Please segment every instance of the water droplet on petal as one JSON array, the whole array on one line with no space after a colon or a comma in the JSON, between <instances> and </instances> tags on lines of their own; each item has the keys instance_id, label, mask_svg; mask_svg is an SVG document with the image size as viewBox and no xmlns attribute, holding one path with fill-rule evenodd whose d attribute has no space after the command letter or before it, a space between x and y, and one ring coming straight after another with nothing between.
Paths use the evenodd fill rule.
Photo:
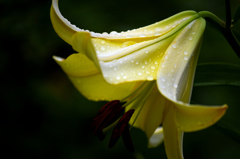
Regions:
<instances>
[{"instance_id":1,"label":"water droplet on petal","mask_svg":"<svg viewBox=\"0 0 240 159\"><path fill-rule=\"evenodd\" d=\"M153 76L149 75L148 77L147 75L147 80L153 80L154 79Z\"/></svg>"},{"instance_id":2,"label":"water droplet on petal","mask_svg":"<svg viewBox=\"0 0 240 159\"><path fill-rule=\"evenodd\" d=\"M101 43L104 44L105 44L105 40L101 40Z\"/></svg>"},{"instance_id":3,"label":"water droplet on petal","mask_svg":"<svg viewBox=\"0 0 240 159\"><path fill-rule=\"evenodd\" d=\"M158 27L156 28L155 29L156 32L160 32L162 29Z\"/></svg>"},{"instance_id":4,"label":"water droplet on petal","mask_svg":"<svg viewBox=\"0 0 240 159\"><path fill-rule=\"evenodd\" d=\"M172 47L175 48L177 47L176 44L172 44Z\"/></svg>"},{"instance_id":5,"label":"water droplet on petal","mask_svg":"<svg viewBox=\"0 0 240 159\"><path fill-rule=\"evenodd\" d=\"M184 51L184 55L187 55L188 53L188 51Z\"/></svg>"},{"instance_id":6,"label":"water droplet on petal","mask_svg":"<svg viewBox=\"0 0 240 159\"><path fill-rule=\"evenodd\" d=\"M189 40L192 40L193 38L194 37L189 37Z\"/></svg>"},{"instance_id":7,"label":"water droplet on petal","mask_svg":"<svg viewBox=\"0 0 240 159\"><path fill-rule=\"evenodd\" d=\"M184 60L188 60L188 57L186 56L185 55Z\"/></svg>"},{"instance_id":8,"label":"water droplet on petal","mask_svg":"<svg viewBox=\"0 0 240 159\"><path fill-rule=\"evenodd\" d=\"M174 88L177 88L178 87L177 83L174 83Z\"/></svg>"},{"instance_id":9,"label":"water droplet on petal","mask_svg":"<svg viewBox=\"0 0 240 159\"><path fill-rule=\"evenodd\" d=\"M117 76L116 79L119 80L120 80L120 76Z\"/></svg>"},{"instance_id":10,"label":"water droplet on petal","mask_svg":"<svg viewBox=\"0 0 240 159\"><path fill-rule=\"evenodd\" d=\"M137 73L139 74L137 75L142 76L142 73L140 72Z\"/></svg>"},{"instance_id":11,"label":"water droplet on petal","mask_svg":"<svg viewBox=\"0 0 240 159\"><path fill-rule=\"evenodd\" d=\"M166 81L164 77L161 77L161 81L164 82Z\"/></svg>"},{"instance_id":12,"label":"water droplet on petal","mask_svg":"<svg viewBox=\"0 0 240 159\"><path fill-rule=\"evenodd\" d=\"M148 53L148 51L145 51L145 53Z\"/></svg>"},{"instance_id":13,"label":"water droplet on petal","mask_svg":"<svg viewBox=\"0 0 240 159\"><path fill-rule=\"evenodd\" d=\"M99 48L103 51L106 49L104 48L106 47L102 46Z\"/></svg>"},{"instance_id":14,"label":"water droplet on petal","mask_svg":"<svg viewBox=\"0 0 240 159\"><path fill-rule=\"evenodd\" d=\"M196 34L196 32L192 32L192 34Z\"/></svg>"},{"instance_id":15,"label":"water droplet on petal","mask_svg":"<svg viewBox=\"0 0 240 159\"><path fill-rule=\"evenodd\" d=\"M139 37L147 37L143 34L139 34Z\"/></svg>"},{"instance_id":16,"label":"water droplet on petal","mask_svg":"<svg viewBox=\"0 0 240 159\"><path fill-rule=\"evenodd\" d=\"M155 67L156 66L151 66L151 70L152 68L154 71Z\"/></svg>"},{"instance_id":17,"label":"water droplet on petal","mask_svg":"<svg viewBox=\"0 0 240 159\"><path fill-rule=\"evenodd\" d=\"M117 34L117 32L115 31L110 32L111 35Z\"/></svg>"}]
</instances>

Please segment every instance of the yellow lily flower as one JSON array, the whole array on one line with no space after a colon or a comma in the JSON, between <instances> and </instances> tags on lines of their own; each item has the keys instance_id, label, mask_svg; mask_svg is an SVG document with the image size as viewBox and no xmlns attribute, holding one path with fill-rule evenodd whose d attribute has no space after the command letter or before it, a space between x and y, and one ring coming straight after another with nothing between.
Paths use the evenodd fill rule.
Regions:
<instances>
[{"instance_id":1,"label":"yellow lily flower","mask_svg":"<svg viewBox=\"0 0 240 159\"><path fill-rule=\"evenodd\" d=\"M127 124L128 122L135 127L142 129L146 134L149 139L149 147L157 147L164 139L165 149L169 159L178 159L183 158L182 149L183 132L189 132L201 130L212 125L222 117L227 109L227 105L208 107L210 106L192 105L188 104L191 96L192 85L199 52L203 33L205 28L205 20L193 11L188 11L182 12L160 22L141 28L119 33L114 31L110 33L96 33L81 29L73 25L62 16L58 7L58 0L53 0L51 10L51 19L54 29L61 38L73 47L78 53L72 54L66 60L60 57L54 56L55 61L59 64L77 89L88 99L97 101L102 100L111 101L100 110L93 122L92 126L96 135L100 138L104 137L104 133L115 126L109 145L111 148L122 133L124 142L129 150L133 150L131 146ZM126 112L120 119L122 108L125 108Z\"/></svg>"}]
</instances>

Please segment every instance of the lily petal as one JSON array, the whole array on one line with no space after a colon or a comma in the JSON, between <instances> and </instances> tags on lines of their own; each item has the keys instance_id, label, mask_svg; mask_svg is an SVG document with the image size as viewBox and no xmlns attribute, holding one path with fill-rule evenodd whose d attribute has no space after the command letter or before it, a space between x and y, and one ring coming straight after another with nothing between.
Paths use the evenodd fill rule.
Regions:
<instances>
[{"instance_id":1,"label":"lily petal","mask_svg":"<svg viewBox=\"0 0 240 159\"><path fill-rule=\"evenodd\" d=\"M163 128L164 140L165 150L168 157L168 159L183 159L182 144L183 136L183 132L179 130L178 129L174 119L175 110L174 109L173 103L170 102L172 101L167 101L166 99L165 110L165 116L163 122Z\"/></svg>"},{"instance_id":2,"label":"lily petal","mask_svg":"<svg viewBox=\"0 0 240 159\"><path fill-rule=\"evenodd\" d=\"M159 146L163 141L164 140L163 129L162 127L158 127L154 132L154 134L150 137L148 145L149 148L153 148Z\"/></svg>"},{"instance_id":3,"label":"lily petal","mask_svg":"<svg viewBox=\"0 0 240 159\"><path fill-rule=\"evenodd\" d=\"M156 129L159 125L161 125L163 118L163 113L165 101L165 99L159 92L156 86L151 92L147 100L143 106L138 108L132 117L130 123L133 123L134 121L134 125L132 126L139 128L144 131L149 139L150 139ZM135 120L136 118L136 122Z\"/></svg>"},{"instance_id":4,"label":"lily petal","mask_svg":"<svg viewBox=\"0 0 240 159\"><path fill-rule=\"evenodd\" d=\"M177 110L176 113L176 122L178 126L182 128L182 130L193 131L197 130L202 129L215 123L224 113L226 109L226 106L218 107L207 107L199 108L200 106L191 107L187 104L185 104L181 101L184 95L184 94L188 94L188 99L190 99L190 93L192 86L192 81L189 81L189 79L193 80L196 65L196 61L198 56L198 50L203 32L205 27L205 20L201 18L198 18L187 26L176 38L168 49L165 55L165 59L162 63L163 68L159 70L158 78L157 82L160 92L166 97L170 100L174 102ZM193 123L183 123L183 120L178 119L185 116L189 120L194 119L194 123L202 123L200 124L196 124L194 128L192 126ZM201 110L202 114L199 112L198 117L194 116L198 114L197 111ZM183 102L188 102L186 96ZM189 93L184 93L187 91ZM200 116L205 114L205 116ZM189 126L185 126L189 124Z\"/></svg>"},{"instance_id":5,"label":"lily petal","mask_svg":"<svg viewBox=\"0 0 240 159\"><path fill-rule=\"evenodd\" d=\"M92 61L87 58L84 54L73 54L66 59L66 60L62 58L54 56L54 60L61 66L63 70L68 76L78 90L88 99L97 101L100 100L105 100L110 101L116 99L121 99L132 92L137 84L138 85L140 84L136 82L135 82L119 84L120 85L111 85L106 82Z\"/></svg>"},{"instance_id":6,"label":"lily petal","mask_svg":"<svg viewBox=\"0 0 240 159\"><path fill-rule=\"evenodd\" d=\"M91 32L90 31L92 37L94 37L106 39L124 39L128 38L135 39L145 39L151 37L157 37L165 34L177 27L182 27L182 24L187 21L191 21L197 17L197 15L195 11L185 11L170 17L163 21L144 27L137 29L132 29L134 30L118 33L114 31L113 31L109 34L105 32L105 33L100 34L100 33ZM79 32L89 32L88 30L81 29L70 23L67 19L63 17L59 10L58 1L59 0L52 0L51 15L51 19L55 30L60 37L64 40L70 44L70 40L74 33Z\"/></svg>"},{"instance_id":7,"label":"lily petal","mask_svg":"<svg viewBox=\"0 0 240 159\"><path fill-rule=\"evenodd\" d=\"M59 10L58 5L58 0L53 0L52 3L50 14L51 21L54 28L54 29L59 36L65 41L69 44L70 44L72 36L79 30L73 28L75 27L66 19L62 16Z\"/></svg>"}]
</instances>

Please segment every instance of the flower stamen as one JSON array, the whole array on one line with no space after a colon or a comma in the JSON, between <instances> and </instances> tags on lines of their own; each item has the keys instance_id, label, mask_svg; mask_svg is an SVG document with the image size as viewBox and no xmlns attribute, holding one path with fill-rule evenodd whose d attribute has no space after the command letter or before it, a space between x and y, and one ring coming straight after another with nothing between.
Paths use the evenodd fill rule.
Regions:
<instances>
[{"instance_id":1,"label":"flower stamen","mask_svg":"<svg viewBox=\"0 0 240 159\"><path fill-rule=\"evenodd\" d=\"M130 152L133 152L134 150L132 142L130 135L128 124L129 121L131 117L135 110L134 109L130 109L132 110L127 111L121 118L118 122L118 123L115 127L113 131L112 135L110 139L109 146L109 148L112 148L116 143L122 134L122 136L123 140L126 147Z\"/></svg>"}]
</instances>

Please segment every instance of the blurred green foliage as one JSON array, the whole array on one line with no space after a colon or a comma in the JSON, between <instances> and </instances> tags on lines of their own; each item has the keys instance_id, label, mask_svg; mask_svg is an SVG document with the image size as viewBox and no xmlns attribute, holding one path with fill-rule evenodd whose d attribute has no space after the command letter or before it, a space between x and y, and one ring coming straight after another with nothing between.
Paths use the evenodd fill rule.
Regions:
<instances>
[{"instance_id":1,"label":"blurred green foliage","mask_svg":"<svg viewBox=\"0 0 240 159\"><path fill-rule=\"evenodd\" d=\"M122 158L155 158L166 158L163 144L155 149L147 149L147 140L144 133L136 129L131 130L137 154L132 154L126 151L121 140L111 149L107 148L109 136L101 143L89 129L91 121L98 110L105 102L93 102L86 99L75 89L57 64L53 60L51 56L55 55L66 57L74 52L71 47L59 38L52 28L49 16L51 0L37 0L33 1L27 0L18 1L8 0L0 0L0 46L0 70L1 78L0 89L2 113L1 128L0 134L3 147L2 156L7 155L9 159L13 157L24 158L94 159L103 158L115 159ZM60 0L59 5L63 15L73 23L82 28L97 32L123 31L148 25L161 20L184 10L209 11L224 19L225 15L224 1L189 0L147 0L123 0L119 1L103 0L87 0L83 1L71 0ZM214 126L204 130L192 133L185 133L184 142L184 154L186 159L240 158L240 143L218 130ZM225 116L221 120L240 130L240 108L239 96L240 88L232 86L206 86L193 88L192 102L200 104L214 105L227 103L229 107ZM201 51L198 63L225 62L239 65L240 61L222 35L208 24L205 32ZM236 11L240 0L231 0L232 14ZM234 28L235 33L240 31L239 21Z\"/></svg>"}]
</instances>

